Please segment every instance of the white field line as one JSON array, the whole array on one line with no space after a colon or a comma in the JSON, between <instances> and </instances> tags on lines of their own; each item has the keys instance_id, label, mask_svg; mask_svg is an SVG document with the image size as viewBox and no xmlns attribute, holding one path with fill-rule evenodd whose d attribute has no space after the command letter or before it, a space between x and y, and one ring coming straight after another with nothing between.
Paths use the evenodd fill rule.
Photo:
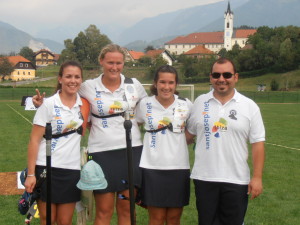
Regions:
<instances>
[{"instance_id":1,"label":"white field line","mask_svg":"<svg viewBox=\"0 0 300 225\"><path fill-rule=\"evenodd\" d=\"M265 142L265 144L267 144L279 147L290 149L300 151L300 149L286 146L274 144Z\"/></svg>"},{"instance_id":2,"label":"white field line","mask_svg":"<svg viewBox=\"0 0 300 225\"><path fill-rule=\"evenodd\" d=\"M12 107L10 106L11 105L5 104L18 114L24 119L32 125L33 125L31 121L30 121L20 113Z\"/></svg>"}]
</instances>

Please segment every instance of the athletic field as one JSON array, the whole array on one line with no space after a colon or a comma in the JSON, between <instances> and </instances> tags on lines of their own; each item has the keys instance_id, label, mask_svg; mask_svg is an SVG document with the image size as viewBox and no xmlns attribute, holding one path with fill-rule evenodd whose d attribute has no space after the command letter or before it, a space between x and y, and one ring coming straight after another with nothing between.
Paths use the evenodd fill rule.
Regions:
<instances>
[{"instance_id":1,"label":"athletic field","mask_svg":"<svg viewBox=\"0 0 300 225\"><path fill-rule=\"evenodd\" d=\"M254 200L250 200L245 222L246 225L293 225L300 224L300 124L300 104L282 104L259 104L261 109L266 129L266 160L264 174L264 193L258 198ZM34 111L25 111L23 107L19 105L21 100L0 100L0 122L1 126L0 133L0 172L13 172L22 170L26 167L27 147ZM19 214L16 206L20 195L0 195L0 224L17 225L24 224L25 217ZM193 185L191 185L191 196L190 205L184 209L181 225L197 225L197 213L195 207ZM147 210L137 206L137 225L147 225ZM191 149L190 159L192 165L194 156ZM35 219L31 224L39 224L39 220ZM84 138L83 145L86 146L86 138ZM114 215L113 225L117 223ZM76 224L76 216L74 216L74 224ZM5 182L5 180L1 180L0 183ZM251 164L251 156L249 160Z\"/></svg>"}]
</instances>

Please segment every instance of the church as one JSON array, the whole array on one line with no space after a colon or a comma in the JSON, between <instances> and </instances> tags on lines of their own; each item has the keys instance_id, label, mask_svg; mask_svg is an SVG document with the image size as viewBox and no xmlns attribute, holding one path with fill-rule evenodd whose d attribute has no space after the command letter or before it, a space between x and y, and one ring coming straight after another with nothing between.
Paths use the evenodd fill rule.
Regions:
<instances>
[{"instance_id":1,"label":"church","mask_svg":"<svg viewBox=\"0 0 300 225\"><path fill-rule=\"evenodd\" d=\"M245 46L249 36L255 33L257 29L234 29L233 24L234 15L230 7L230 3L228 2L227 10L224 15L224 31L216 32L202 32L192 33L185 36L179 36L172 40L164 44L165 49L169 51L172 54L179 55L184 54L189 51L200 45L216 54L224 47L227 51L231 50L234 45L237 44L242 48Z\"/></svg>"}]
</instances>

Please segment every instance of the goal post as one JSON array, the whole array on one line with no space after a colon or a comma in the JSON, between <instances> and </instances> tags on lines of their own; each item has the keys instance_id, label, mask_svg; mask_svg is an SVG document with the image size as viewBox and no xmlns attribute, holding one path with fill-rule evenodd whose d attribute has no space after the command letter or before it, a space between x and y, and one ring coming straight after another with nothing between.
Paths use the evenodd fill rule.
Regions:
<instances>
[{"instance_id":1,"label":"goal post","mask_svg":"<svg viewBox=\"0 0 300 225\"><path fill-rule=\"evenodd\" d=\"M179 93L179 96L184 98L188 98L191 102L194 102L194 85L192 84L179 84L176 89ZM149 95L150 93L150 86L153 84L142 84L145 89L146 90Z\"/></svg>"}]
</instances>

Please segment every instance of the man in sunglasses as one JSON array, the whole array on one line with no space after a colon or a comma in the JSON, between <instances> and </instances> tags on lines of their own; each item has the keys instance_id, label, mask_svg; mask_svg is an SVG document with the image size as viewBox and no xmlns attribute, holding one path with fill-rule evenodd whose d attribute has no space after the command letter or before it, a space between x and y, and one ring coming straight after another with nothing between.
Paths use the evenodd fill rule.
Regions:
<instances>
[{"instance_id":1,"label":"man in sunglasses","mask_svg":"<svg viewBox=\"0 0 300 225\"><path fill-rule=\"evenodd\" d=\"M209 93L199 96L195 101L188 124L186 133L188 143L193 142L193 139L196 135L195 161L191 176L194 181L199 225L242 225L247 208L249 194L252 200L262 193L262 177L264 162L264 151L265 131L261 115L259 108L255 102L239 93L235 88L238 78L238 74L232 61L224 58L219 58L212 66L210 78L213 89ZM247 162L248 156L248 141L252 147L252 152L253 170L251 180L249 167Z\"/></svg>"}]
</instances>

